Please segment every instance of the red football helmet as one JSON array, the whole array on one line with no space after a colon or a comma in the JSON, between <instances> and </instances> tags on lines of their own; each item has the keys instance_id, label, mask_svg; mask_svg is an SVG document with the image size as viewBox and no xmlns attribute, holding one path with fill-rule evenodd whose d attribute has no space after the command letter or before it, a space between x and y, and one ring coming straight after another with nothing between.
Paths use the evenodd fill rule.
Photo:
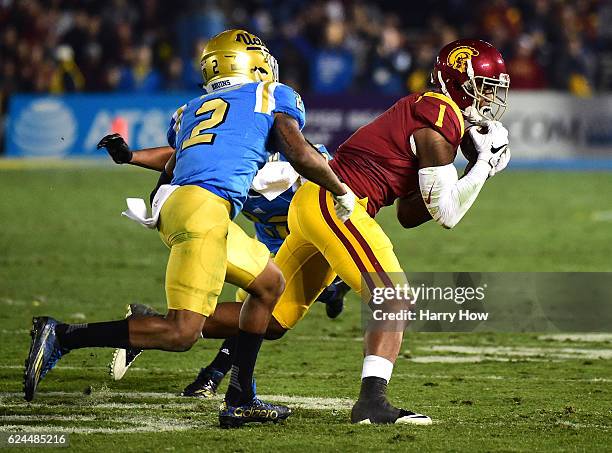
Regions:
<instances>
[{"instance_id":1,"label":"red football helmet","mask_svg":"<svg viewBox=\"0 0 612 453\"><path fill-rule=\"evenodd\" d=\"M507 100L510 78L506 71L505 63L499 51L493 45L481 40L461 39L448 44L442 49L437 57L432 76L432 82L446 95L453 99L468 120L474 123L478 123L486 119L499 120L507 107Z\"/></svg>"}]
</instances>

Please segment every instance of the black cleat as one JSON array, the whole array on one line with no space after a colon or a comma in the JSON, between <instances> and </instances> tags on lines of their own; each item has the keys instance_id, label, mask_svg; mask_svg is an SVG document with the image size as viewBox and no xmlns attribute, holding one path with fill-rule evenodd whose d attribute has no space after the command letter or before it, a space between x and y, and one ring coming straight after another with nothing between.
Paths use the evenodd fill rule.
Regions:
<instances>
[{"instance_id":1,"label":"black cleat","mask_svg":"<svg viewBox=\"0 0 612 453\"><path fill-rule=\"evenodd\" d=\"M291 415L291 410L288 406L270 404L262 401L255 396L251 402L238 406L229 406L225 400L220 407L219 412L219 420L221 428L234 428L239 427L247 423L263 423L270 422L277 423L286 419Z\"/></svg>"},{"instance_id":2,"label":"black cleat","mask_svg":"<svg viewBox=\"0 0 612 453\"><path fill-rule=\"evenodd\" d=\"M430 425L432 422L431 418L425 415L416 413L403 409L397 408L390 404L391 403L384 396L373 399L359 399L352 408L351 415L351 422L359 424L409 424Z\"/></svg>"},{"instance_id":3,"label":"black cleat","mask_svg":"<svg viewBox=\"0 0 612 453\"><path fill-rule=\"evenodd\" d=\"M32 401L34 397L38 384L47 373L54 367L61 357L70 351L60 346L56 336L55 328L60 322L50 317L36 317L32 319L33 324L32 329L30 334L32 339L28 357L25 362L24 385L24 392L26 401Z\"/></svg>"},{"instance_id":4,"label":"black cleat","mask_svg":"<svg viewBox=\"0 0 612 453\"><path fill-rule=\"evenodd\" d=\"M114 351L112 360L109 366L110 375L117 381L123 378L129 368L135 360L143 351L142 349L134 348L119 348ZM131 318L162 316L157 311L147 305L134 303L136 304L129 304L125 318Z\"/></svg>"},{"instance_id":5,"label":"black cleat","mask_svg":"<svg viewBox=\"0 0 612 453\"><path fill-rule=\"evenodd\" d=\"M350 287L338 277L328 286L326 287L316 300L326 304L326 314L331 320L337 317L342 313L344 306L344 296L350 291Z\"/></svg>"},{"instance_id":6,"label":"black cleat","mask_svg":"<svg viewBox=\"0 0 612 453\"><path fill-rule=\"evenodd\" d=\"M338 299L334 299L326 303L326 313L329 319L333 319L337 318L342 312L344 307L344 301L343 297Z\"/></svg>"},{"instance_id":7,"label":"black cleat","mask_svg":"<svg viewBox=\"0 0 612 453\"><path fill-rule=\"evenodd\" d=\"M225 375L217 370L205 368L202 368L195 380L191 383L182 391L181 396L190 397L195 397L207 399L215 396L219 385Z\"/></svg>"}]
</instances>

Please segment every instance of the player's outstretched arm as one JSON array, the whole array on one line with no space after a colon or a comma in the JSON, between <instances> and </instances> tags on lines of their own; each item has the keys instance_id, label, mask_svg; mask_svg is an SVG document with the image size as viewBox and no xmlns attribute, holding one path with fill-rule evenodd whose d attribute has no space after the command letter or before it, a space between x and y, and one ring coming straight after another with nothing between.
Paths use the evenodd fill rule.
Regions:
<instances>
[{"instance_id":1,"label":"player's outstretched arm","mask_svg":"<svg viewBox=\"0 0 612 453\"><path fill-rule=\"evenodd\" d=\"M274 149L282 153L299 174L329 191L334 197L337 216L343 221L348 219L354 207L355 197L348 187L342 183L326 161L322 159L317 151L304 137L299 128L298 123L293 117L284 113L276 113L272 130L272 142Z\"/></svg>"},{"instance_id":2,"label":"player's outstretched arm","mask_svg":"<svg viewBox=\"0 0 612 453\"><path fill-rule=\"evenodd\" d=\"M130 164L153 170L162 171L170 159L174 152L173 148L169 146L164 146L162 147L148 148L136 151L133 151Z\"/></svg>"},{"instance_id":3,"label":"player's outstretched arm","mask_svg":"<svg viewBox=\"0 0 612 453\"><path fill-rule=\"evenodd\" d=\"M503 169L507 163L510 154L506 155L508 143L507 138L507 132L501 123L491 121L486 132L472 127L469 132L478 153L478 158L475 164L463 178L459 180L456 169L452 163L456 154L451 144L446 141L444 137L435 130L426 128L418 130L414 135L420 167L419 174L419 184L422 198L433 219L445 228L453 228L463 217L474 202L488 177ZM496 143L504 143L498 147L492 147Z\"/></svg>"},{"instance_id":4,"label":"player's outstretched arm","mask_svg":"<svg viewBox=\"0 0 612 453\"><path fill-rule=\"evenodd\" d=\"M118 134L112 134L106 136L98 143L97 148L105 148L115 163L122 164L126 163L153 170L162 171L175 150L169 146L150 148L135 151L131 151L122 136Z\"/></svg>"},{"instance_id":5,"label":"player's outstretched arm","mask_svg":"<svg viewBox=\"0 0 612 453\"><path fill-rule=\"evenodd\" d=\"M318 184L332 193L337 196L344 195L347 191L325 160L321 159L319 154L313 146L305 139L298 126L298 122L292 117L283 113L276 113L272 133L274 148L284 155L298 173L314 183Z\"/></svg>"}]
</instances>

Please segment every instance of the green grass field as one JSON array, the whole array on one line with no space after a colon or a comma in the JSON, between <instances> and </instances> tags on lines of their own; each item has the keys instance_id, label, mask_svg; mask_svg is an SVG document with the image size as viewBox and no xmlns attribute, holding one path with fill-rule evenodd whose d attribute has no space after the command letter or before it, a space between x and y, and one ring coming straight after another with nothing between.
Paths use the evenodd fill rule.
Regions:
<instances>
[{"instance_id":1,"label":"green grass field","mask_svg":"<svg viewBox=\"0 0 612 453\"><path fill-rule=\"evenodd\" d=\"M31 316L49 314L69 322L108 320L123 316L126 303L139 302L164 310L163 279L167 252L157 235L119 216L126 196L147 196L157 176L144 170L97 165L0 165L0 342L0 431L32 430L69 433L72 450L86 451L494 451L609 451L612 444L612 335L408 333L389 388L393 402L432 416L433 426L353 426L348 421L350 407L358 392L361 355L359 301L352 295L344 314L330 322L319 303L299 326L281 340L263 345L257 370L259 393L292 406L295 413L286 423L226 431L217 428L217 401L199 401L175 396L214 354L219 341L202 341L187 353L145 352L122 381L113 382L106 371L112 350L92 349L71 352L41 383L36 399L30 405L22 399L22 366L28 350ZM612 216L612 178L606 173L506 172L487 184L472 210L457 228L449 232L433 224L405 231L395 222L393 209L384 210L379 217L406 271L612 271L610 236ZM231 300L233 290L227 287L221 299Z\"/></svg>"}]
</instances>

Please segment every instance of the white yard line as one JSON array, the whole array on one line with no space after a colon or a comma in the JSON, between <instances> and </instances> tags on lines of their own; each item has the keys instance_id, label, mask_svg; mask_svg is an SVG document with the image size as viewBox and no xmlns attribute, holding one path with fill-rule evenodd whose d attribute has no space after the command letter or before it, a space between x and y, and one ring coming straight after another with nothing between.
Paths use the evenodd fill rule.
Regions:
<instances>
[{"instance_id":1,"label":"white yard line","mask_svg":"<svg viewBox=\"0 0 612 453\"><path fill-rule=\"evenodd\" d=\"M196 429L200 425L193 425L183 424L178 426L164 423L151 421L151 423L144 426L138 426L119 428L98 428L76 427L64 427L53 425L40 425L32 426L13 424L9 424L0 426L0 432L17 432L32 433L43 432L47 433L51 432L56 433L70 433L93 434L102 433L107 434L128 433L151 432L176 431L184 431L192 429Z\"/></svg>"},{"instance_id":2,"label":"white yard line","mask_svg":"<svg viewBox=\"0 0 612 453\"><path fill-rule=\"evenodd\" d=\"M350 399L344 398L318 397L289 396L285 395L261 395L261 398L265 401L287 403L293 407L305 409L327 410L346 409L350 409L353 405L354 401Z\"/></svg>"},{"instance_id":3,"label":"white yard line","mask_svg":"<svg viewBox=\"0 0 612 453\"><path fill-rule=\"evenodd\" d=\"M94 421L98 418L94 416L74 415L57 415L53 414L45 415L33 414L25 415L19 414L21 415L0 415L0 421L6 422L7 421L66 421Z\"/></svg>"},{"instance_id":4,"label":"white yard line","mask_svg":"<svg viewBox=\"0 0 612 453\"><path fill-rule=\"evenodd\" d=\"M182 403L136 403L128 402L124 403L120 402L98 402L94 400L84 400L83 406L69 406L76 408L85 409L90 408L95 409L132 410L136 409L149 410L169 409L194 410L202 409L201 401L195 398L189 398L189 400ZM0 404L3 408L24 409L25 403L20 402L16 403L7 403L0 400ZM48 403L28 403L27 408L48 409L50 408Z\"/></svg>"},{"instance_id":5,"label":"white yard line","mask_svg":"<svg viewBox=\"0 0 612 453\"><path fill-rule=\"evenodd\" d=\"M525 357L551 359L612 359L612 349L586 349L582 348L518 347L492 346L460 346L432 345L432 346L420 348L422 350L436 352L447 352L472 355L490 355L492 359L501 356L505 358L514 357Z\"/></svg>"},{"instance_id":6,"label":"white yard line","mask_svg":"<svg viewBox=\"0 0 612 453\"><path fill-rule=\"evenodd\" d=\"M133 400L138 399L175 399L186 402L183 404L174 404L177 406L183 407L189 404L193 404L193 399L182 397L176 394L163 392L114 392L106 390L103 395L95 395L87 396L80 392L65 392L61 391L43 392L39 392L39 397L66 397L81 398L83 402L83 406L102 407L103 404L109 408L122 408L127 405L134 406L141 406L141 404L129 402L124 403L120 402L112 402L112 403L101 401L106 399L120 397ZM314 397L285 395L259 395L259 397L266 401L287 403L293 407L307 409L327 410L352 408L353 401L347 398ZM0 394L0 398L21 398L24 394L20 392L4 392ZM220 401L221 396L217 396L211 400ZM155 406L155 403L145 403L145 405L151 406ZM22 403L20 407L25 407L26 403ZM100 401L99 405L96 401L97 397ZM163 406L169 406L165 402Z\"/></svg>"},{"instance_id":7,"label":"white yard line","mask_svg":"<svg viewBox=\"0 0 612 453\"><path fill-rule=\"evenodd\" d=\"M552 340L562 342L568 341L583 342L612 342L612 333L573 333L569 334L563 333L565 334L556 334L542 335L537 337L537 339L543 341Z\"/></svg>"},{"instance_id":8,"label":"white yard line","mask_svg":"<svg viewBox=\"0 0 612 453\"><path fill-rule=\"evenodd\" d=\"M612 428L610 425L605 425L590 423L576 423L568 421L561 421L556 424L560 425L578 429L583 428L592 428L601 429L605 431L611 430Z\"/></svg>"},{"instance_id":9,"label":"white yard line","mask_svg":"<svg viewBox=\"0 0 612 453\"><path fill-rule=\"evenodd\" d=\"M580 429L588 428L593 429L602 429L606 431L611 430L612 428L611 426L594 423L575 423L568 421L560 421L556 422L552 422L547 425L552 426L565 426ZM501 427L506 427L513 424L518 424L508 421L479 421L473 422L467 421L457 420L452 423L456 424L456 425L472 427L476 426Z\"/></svg>"},{"instance_id":10,"label":"white yard line","mask_svg":"<svg viewBox=\"0 0 612 453\"><path fill-rule=\"evenodd\" d=\"M164 418L157 415L145 416L130 416L128 420L121 413L114 417L105 414L103 419L90 416L52 415L40 415L18 415L0 416L0 421L4 422L0 426L0 432L22 432L33 433L42 432L75 433L91 434L96 433L128 433L197 430L210 427L210 423L203 420ZM568 421L561 421L555 424L578 429L595 429L609 431L611 426L593 423L576 423ZM121 426L111 427L59 426L53 423L54 421L65 422L86 422L90 423L99 421L121 425L129 424L129 426ZM473 422L457 420L453 418L450 422L456 425L486 427L506 426L513 423L496 421L485 422L481 421ZM46 424L25 424L23 423L41 422ZM444 420L437 420L437 423L444 423Z\"/></svg>"},{"instance_id":11,"label":"white yard line","mask_svg":"<svg viewBox=\"0 0 612 453\"><path fill-rule=\"evenodd\" d=\"M117 418L113 418L105 417L103 421L107 423L128 424L131 426L103 427L77 427L58 426L53 424L39 425L27 425L15 423L8 423L0 426L0 432L12 432L16 431L31 432L51 432L80 433L88 434L97 433L125 433L148 432L173 431L182 431L201 428L204 424L183 419L171 419L156 417L158 416L144 417L140 416L136 417L132 416L127 420L124 415ZM30 419L25 421L53 421L52 417L39 416L33 415ZM79 417L75 417L75 421L79 421Z\"/></svg>"},{"instance_id":12,"label":"white yard line","mask_svg":"<svg viewBox=\"0 0 612 453\"><path fill-rule=\"evenodd\" d=\"M417 356L407 359L411 362L416 363L478 363L487 361L502 362L506 362L519 360L524 361L541 361L537 359L525 358L516 359L518 358L493 356L477 355L469 355L459 356L455 355L451 356L447 355L426 355L424 356Z\"/></svg>"},{"instance_id":13,"label":"white yard line","mask_svg":"<svg viewBox=\"0 0 612 453\"><path fill-rule=\"evenodd\" d=\"M159 409L163 409L203 410L193 400L167 393L143 392L126 393L121 391L104 396L124 396L136 399L180 399L185 404L175 403L120 403L96 402L95 397L83 397L82 392L46 392L39 396L67 396L84 398L82 406L71 406L70 409L113 409L124 410L147 409L153 412L150 416L137 415L131 414L128 419L123 412L95 416L40 414L28 414L5 415L0 416L0 432L14 431L35 432L100 433L124 433L170 431L180 431L201 428L207 424L200 420L191 420L164 418L159 416ZM260 395L263 400L285 403L296 409L305 409L328 410L348 409L352 407L353 401L345 398L334 398L279 395ZM70 427L53 425L53 422L87 422L92 424L96 422L113 423L124 425L128 422L130 426L104 427L86 427L80 426ZM3 404L5 408L19 408L52 409L52 406L40 402L29 404L23 403ZM0 397L21 397L22 393L7 392L0 393ZM46 424L30 425L33 422ZM219 401L221 396L214 399Z\"/></svg>"}]
</instances>

